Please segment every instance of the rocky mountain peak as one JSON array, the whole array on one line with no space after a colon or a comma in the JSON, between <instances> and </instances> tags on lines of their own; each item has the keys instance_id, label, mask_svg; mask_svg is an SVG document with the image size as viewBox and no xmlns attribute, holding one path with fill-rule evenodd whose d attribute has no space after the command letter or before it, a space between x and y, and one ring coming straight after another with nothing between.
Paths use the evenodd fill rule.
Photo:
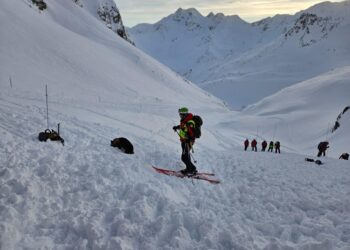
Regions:
<instances>
[{"instance_id":1,"label":"rocky mountain peak","mask_svg":"<svg viewBox=\"0 0 350 250\"><path fill-rule=\"evenodd\" d=\"M315 14L304 12L300 16L295 22L294 26L288 30L285 34L285 38L291 37L299 34L300 45L303 47L311 45L324 38L328 36L329 32L339 25L339 20L335 19L331 17L321 17Z\"/></svg>"},{"instance_id":2,"label":"rocky mountain peak","mask_svg":"<svg viewBox=\"0 0 350 250\"><path fill-rule=\"evenodd\" d=\"M84 8L86 7L89 11L106 25L110 29L124 39L129 42L133 44L133 43L129 38L126 32L119 9L117 8L116 3L112 0L71 0L79 6Z\"/></svg>"},{"instance_id":3,"label":"rocky mountain peak","mask_svg":"<svg viewBox=\"0 0 350 250\"><path fill-rule=\"evenodd\" d=\"M179 8L176 12L168 17L168 20L178 23L184 24L187 30L191 30L192 31L201 27L202 20L204 17L194 8L185 9Z\"/></svg>"},{"instance_id":4,"label":"rocky mountain peak","mask_svg":"<svg viewBox=\"0 0 350 250\"><path fill-rule=\"evenodd\" d=\"M186 9L178 8L174 14L174 17L181 18L192 18L203 17L199 11L194 8L192 8Z\"/></svg>"}]
</instances>

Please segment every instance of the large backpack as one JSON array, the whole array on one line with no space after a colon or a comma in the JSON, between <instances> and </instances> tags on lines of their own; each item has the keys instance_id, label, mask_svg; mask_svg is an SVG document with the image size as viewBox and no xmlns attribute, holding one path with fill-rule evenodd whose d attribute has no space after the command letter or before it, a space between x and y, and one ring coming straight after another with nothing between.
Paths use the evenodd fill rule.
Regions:
<instances>
[{"instance_id":1,"label":"large backpack","mask_svg":"<svg viewBox=\"0 0 350 250\"><path fill-rule=\"evenodd\" d=\"M194 131L195 138L200 138L201 136L201 127L203 123L203 122L200 116L196 115L194 115L192 119L193 120L195 124Z\"/></svg>"},{"instance_id":2,"label":"large backpack","mask_svg":"<svg viewBox=\"0 0 350 250\"><path fill-rule=\"evenodd\" d=\"M43 141L46 142L49 138L52 141L61 141L61 142L64 146L64 139L60 137L59 133L54 130L47 129L43 132L40 132L38 136L39 141Z\"/></svg>"}]
</instances>

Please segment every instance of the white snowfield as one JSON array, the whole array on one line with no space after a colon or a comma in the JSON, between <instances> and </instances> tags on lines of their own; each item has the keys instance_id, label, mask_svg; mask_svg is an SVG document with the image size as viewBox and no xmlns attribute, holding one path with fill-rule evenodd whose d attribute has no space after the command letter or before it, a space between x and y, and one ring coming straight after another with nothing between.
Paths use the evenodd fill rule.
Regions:
<instances>
[{"instance_id":1,"label":"white snowfield","mask_svg":"<svg viewBox=\"0 0 350 250\"><path fill-rule=\"evenodd\" d=\"M350 67L340 68L287 89L265 99L240 113L229 111L222 102L177 75L119 37L72 1L45 0L49 9L41 12L29 5L29 1L1 1L0 6L0 244L0 250L45 249L110 249L212 249L311 250L350 249L350 162L337 159L340 152L348 152L350 113L344 113L336 133L329 133L327 127L348 104ZM199 171L213 172L221 184L213 185L203 181L177 178L159 174L152 170L151 165L177 170L182 168L180 143L172 128L180 122L176 109L184 105L204 119L202 136L196 143L194 157ZM282 144L282 154L243 151L242 142L247 137L280 140ZM58 142L38 142L38 133L46 129L45 84L49 91L49 125L53 130L59 122L65 146ZM126 137L134 144L135 155L127 155L110 146L110 140L116 137ZM331 145L320 165L304 161L305 157L315 158L317 142L328 139Z\"/></svg>"}]
</instances>

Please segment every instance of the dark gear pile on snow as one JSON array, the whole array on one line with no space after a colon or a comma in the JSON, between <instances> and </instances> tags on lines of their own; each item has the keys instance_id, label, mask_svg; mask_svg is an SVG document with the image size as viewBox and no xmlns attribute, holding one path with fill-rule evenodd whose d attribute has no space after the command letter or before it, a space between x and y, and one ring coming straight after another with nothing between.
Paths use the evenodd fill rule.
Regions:
<instances>
[{"instance_id":1,"label":"dark gear pile on snow","mask_svg":"<svg viewBox=\"0 0 350 250\"><path fill-rule=\"evenodd\" d=\"M121 138L116 138L111 141L111 145L112 147L116 147L122 151L123 152L127 154L134 154L134 149L132 143L127 139L123 137L119 137Z\"/></svg>"},{"instance_id":2,"label":"dark gear pile on snow","mask_svg":"<svg viewBox=\"0 0 350 250\"><path fill-rule=\"evenodd\" d=\"M195 124L194 128L194 132L195 138L200 138L201 136L201 127L203 123L203 122L200 116L196 115L194 115L192 119L193 120Z\"/></svg>"},{"instance_id":3,"label":"dark gear pile on snow","mask_svg":"<svg viewBox=\"0 0 350 250\"><path fill-rule=\"evenodd\" d=\"M339 159L348 160L349 160L349 154L347 153L343 153L339 158Z\"/></svg>"},{"instance_id":4,"label":"dark gear pile on snow","mask_svg":"<svg viewBox=\"0 0 350 250\"><path fill-rule=\"evenodd\" d=\"M312 162L316 163L318 165L322 165L323 163L323 162L319 160L315 160L310 158L305 158L305 161Z\"/></svg>"},{"instance_id":5,"label":"dark gear pile on snow","mask_svg":"<svg viewBox=\"0 0 350 250\"><path fill-rule=\"evenodd\" d=\"M64 139L60 137L59 133L54 130L47 129L43 132L40 132L38 136L39 141L44 141L46 142L49 138L52 141L60 141L64 146Z\"/></svg>"}]
</instances>

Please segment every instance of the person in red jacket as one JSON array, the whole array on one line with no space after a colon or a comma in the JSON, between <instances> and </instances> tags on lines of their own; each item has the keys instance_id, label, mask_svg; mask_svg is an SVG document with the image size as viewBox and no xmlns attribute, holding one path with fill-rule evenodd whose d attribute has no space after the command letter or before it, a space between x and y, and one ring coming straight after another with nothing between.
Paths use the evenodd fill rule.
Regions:
<instances>
[{"instance_id":1,"label":"person in red jacket","mask_svg":"<svg viewBox=\"0 0 350 250\"><path fill-rule=\"evenodd\" d=\"M257 142L254 138L251 143L252 151L258 152L257 151Z\"/></svg>"},{"instance_id":2,"label":"person in red jacket","mask_svg":"<svg viewBox=\"0 0 350 250\"><path fill-rule=\"evenodd\" d=\"M182 154L181 159L185 164L186 168L180 171L182 174L187 175L195 175L197 172L196 167L191 161L190 151L195 141L195 136L194 132L195 122L191 119L193 118L193 114L189 113L188 108L184 107L183 107L178 110L180 117L180 125L174 126L173 129L175 131L179 130L178 134L180 138L182 150Z\"/></svg>"},{"instance_id":3,"label":"person in red jacket","mask_svg":"<svg viewBox=\"0 0 350 250\"><path fill-rule=\"evenodd\" d=\"M249 141L247 138L244 142L244 150L246 151L249 145Z\"/></svg>"}]
</instances>

